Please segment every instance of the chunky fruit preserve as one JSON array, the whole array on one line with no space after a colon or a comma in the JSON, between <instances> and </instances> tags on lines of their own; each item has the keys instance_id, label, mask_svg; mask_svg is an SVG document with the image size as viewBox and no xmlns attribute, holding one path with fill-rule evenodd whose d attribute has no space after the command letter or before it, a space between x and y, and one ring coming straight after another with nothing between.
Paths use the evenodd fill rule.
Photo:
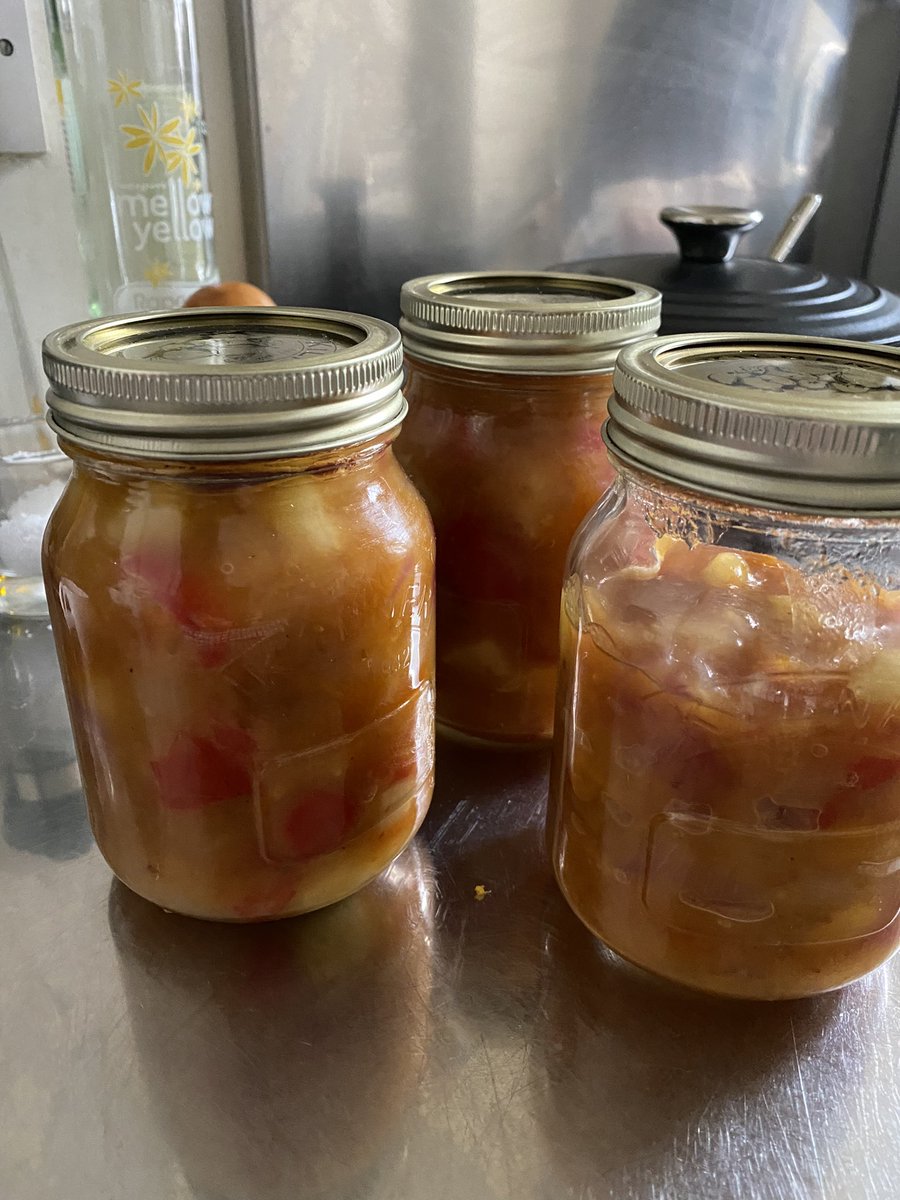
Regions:
<instances>
[{"instance_id":1,"label":"chunky fruit preserve","mask_svg":"<svg viewBox=\"0 0 900 1200\"><path fill-rule=\"evenodd\" d=\"M561 663L548 832L551 857L563 892L584 923L623 957L666 978L717 994L764 999L802 996L841 986L878 966L900 943L900 520L890 512L897 458L889 439L900 413L900 353L799 339L743 338L738 359L724 334L695 350L690 338L666 338L627 350L620 359L606 433L618 479L574 540L561 607ZM719 341L731 352L722 362L716 352Z\"/></svg>"},{"instance_id":2,"label":"chunky fruit preserve","mask_svg":"<svg viewBox=\"0 0 900 1200\"><path fill-rule=\"evenodd\" d=\"M573 685L560 720L565 730L566 759L555 804L559 878L573 905L613 948L662 974L708 989L785 996L836 986L878 964L900 939L900 655L900 593L862 587L853 577L824 579L821 587L773 556L685 542L664 536L649 545L645 565L624 566L596 585L569 580L562 610L563 657Z\"/></svg>"},{"instance_id":3,"label":"chunky fruit preserve","mask_svg":"<svg viewBox=\"0 0 900 1200\"><path fill-rule=\"evenodd\" d=\"M398 442L398 454L425 498L434 519L439 549L437 576L438 721L445 730L481 741L516 744L551 738L558 660L558 611L568 546L577 528L613 477L600 433L611 389L613 363L621 345L658 327L659 293L628 282L573 275L534 272L469 274L427 277L404 284L401 295L410 413Z\"/></svg>"},{"instance_id":4,"label":"chunky fruit preserve","mask_svg":"<svg viewBox=\"0 0 900 1200\"><path fill-rule=\"evenodd\" d=\"M337 448L237 461L146 460L83 445L60 423L61 443L75 460L73 478L51 522L45 545L48 595L95 837L112 868L133 890L165 907L200 917L248 921L283 916L323 906L356 890L386 866L408 842L424 816L432 791L434 683L433 531L425 505L393 456L390 431Z\"/></svg>"},{"instance_id":5,"label":"chunky fruit preserve","mask_svg":"<svg viewBox=\"0 0 900 1200\"><path fill-rule=\"evenodd\" d=\"M411 408L400 451L433 516L439 547L437 629L439 719L448 728L488 740L525 741L551 737L557 672L559 599L568 547L576 528L613 477L600 435L610 384L609 374L553 379L515 377L513 385L497 376L443 372L408 358L407 394Z\"/></svg>"}]
</instances>

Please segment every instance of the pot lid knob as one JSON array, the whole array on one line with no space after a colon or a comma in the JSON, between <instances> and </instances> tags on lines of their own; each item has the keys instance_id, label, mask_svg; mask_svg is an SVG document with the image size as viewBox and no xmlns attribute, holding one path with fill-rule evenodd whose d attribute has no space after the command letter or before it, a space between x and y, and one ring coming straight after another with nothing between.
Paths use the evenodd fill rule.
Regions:
<instances>
[{"instance_id":1,"label":"pot lid knob","mask_svg":"<svg viewBox=\"0 0 900 1200\"><path fill-rule=\"evenodd\" d=\"M721 206L690 205L666 207L660 211L660 219L673 233L679 245L682 262L723 263L732 259L742 236L759 225L763 216L761 211Z\"/></svg>"}]
</instances>

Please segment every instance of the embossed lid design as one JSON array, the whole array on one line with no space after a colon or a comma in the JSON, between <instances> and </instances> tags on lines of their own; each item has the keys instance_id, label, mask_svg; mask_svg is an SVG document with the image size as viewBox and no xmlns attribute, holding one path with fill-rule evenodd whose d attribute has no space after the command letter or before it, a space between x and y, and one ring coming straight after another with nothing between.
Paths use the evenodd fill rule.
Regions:
<instances>
[{"instance_id":1,"label":"embossed lid design","mask_svg":"<svg viewBox=\"0 0 900 1200\"><path fill-rule=\"evenodd\" d=\"M402 347L395 327L370 317L327 310L248 307L179 310L95 320L64 327L44 339L44 368L52 387L48 395L51 426L68 440L86 447L146 458L221 460L264 458L314 452L363 441L391 431L403 419L407 406L401 394Z\"/></svg>"},{"instance_id":2,"label":"embossed lid design","mask_svg":"<svg viewBox=\"0 0 900 1200\"><path fill-rule=\"evenodd\" d=\"M788 510L857 513L900 513L900 350L847 341L774 335L697 334L651 339L625 349L617 361L604 438L614 457L663 479L712 495Z\"/></svg>"},{"instance_id":3,"label":"embossed lid design","mask_svg":"<svg viewBox=\"0 0 900 1200\"><path fill-rule=\"evenodd\" d=\"M473 272L426 276L406 282L401 289L401 329L405 348L416 357L431 362L465 367L479 371L530 374L574 374L610 371L620 348L659 329L660 294L651 287L623 280L565 273L537 272Z\"/></svg>"}]
</instances>

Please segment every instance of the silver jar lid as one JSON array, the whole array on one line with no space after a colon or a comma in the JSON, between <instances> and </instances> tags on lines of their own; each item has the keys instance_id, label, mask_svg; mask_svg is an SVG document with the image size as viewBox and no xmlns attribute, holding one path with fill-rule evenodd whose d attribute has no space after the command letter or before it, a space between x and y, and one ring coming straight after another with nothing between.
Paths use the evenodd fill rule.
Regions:
<instances>
[{"instance_id":1,"label":"silver jar lid","mask_svg":"<svg viewBox=\"0 0 900 1200\"><path fill-rule=\"evenodd\" d=\"M245 308L198 308L94 320L64 327L46 337L43 348L44 368L51 386L48 396L51 426L67 440L90 449L144 458L195 460L258 459L323 451L387 434L402 421L407 407L401 393L402 351L398 330L386 323L366 316L319 309L249 307Z\"/></svg>"},{"instance_id":2,"label":"silver jar lid","mask_svg":"<svg viewBox=\"0 0 900 1200\"><path fill-rule=\"evenodd\" d=\"M650 339L624 350L617 361L604 438L614 457L658 477L707 494L770 508L851 514L900 514L900 349L840 340L765 334L693 334Z\"/></svg>"},{"instance_id":3,"label":"silver jar lid","mask_svg":"<svg viewBox=\"0 0 900 1200\"><path fill-rule=\"evenodd\" d=\"M659 325L661 296L655 289L636 283L587 275L537 271L533 272L472 272L426 276L406 282L401 289L401 328L405 348L417 359L481 371L535 375L578 374L610 371L622 346L656 332Z\"/></svg>"}]
</instances>

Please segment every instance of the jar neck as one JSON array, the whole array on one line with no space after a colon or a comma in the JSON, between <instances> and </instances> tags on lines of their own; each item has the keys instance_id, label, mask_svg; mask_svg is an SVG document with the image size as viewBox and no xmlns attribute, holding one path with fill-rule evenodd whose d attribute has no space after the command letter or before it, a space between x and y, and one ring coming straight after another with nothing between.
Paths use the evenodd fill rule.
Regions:
<instances>
[{"instance_id":1,"label":"jar neck","mask_svg":"<svg viewBox=\"0 0 900 1200\"><path fill-rule=\"evenodd\" d=\"M776 509L717 497L693 490L623 464L611 453L610 458L617 471L617 486L626 500L640 505L655 529L657 521L667 527L659 531L683 537L683 530L692 530L704 540L715 540L715 536L706 536L702 530L713 531L729 527L740 527L774 531L788 530L813 536L842 531L858 534L862 530L898 529L896 523L882 516L849 516L845 514L813 513Z\"/></svg>"},{"instance_id":2,"label":"jar neck","mask_svg":"<svg viewBox=\"0 0 900 1200\"><path fill-rule=\"evenodd\" d=\"M406 395L414 401L420 388L434 389L442 403L461 408L505 408L517 403L540 404L545 402L556 406L567 403L579 404L587 397L606 400L612 392L612 369L588 373L532 374L513 372L487 372L461 367L428 363L408 354L405 360L407 371Z\"/></svg>"},{"instance_id":3,"label":"jar neck","mask_svg":"<svg viewBox=\"0 0 900 1200\"><path fill-rule=\"evenodd\" d=\"M369 441L323 451L268 459L220 461L148 459L122 457L112 454L102 454L67 441L63 435L59 439L60 446L73 461L76 470L108 479L126 480L145 479L165 479L184 482L216 482L237 484L303 474L314 475L334 474L364 468L389 451L396 431L390 433Z\"/></svg>"},{"instance_id":4,"label":"jar neck","mask_svg":"<svg viewBox=\"0 0 900 1200\"><path fill-rule=\"evenodd\" d=\"M880 516L856 517L771 510L705 496L618 465L619 478L607 494L607 515L627 512L650 527L658 537L671 536L691 546L700 543L738 551L770 556L793 566L812 577L839 580L852 576L861 588L882 587L900 589L900 527L896 521Z\"/></svg>"}]
</instances>

